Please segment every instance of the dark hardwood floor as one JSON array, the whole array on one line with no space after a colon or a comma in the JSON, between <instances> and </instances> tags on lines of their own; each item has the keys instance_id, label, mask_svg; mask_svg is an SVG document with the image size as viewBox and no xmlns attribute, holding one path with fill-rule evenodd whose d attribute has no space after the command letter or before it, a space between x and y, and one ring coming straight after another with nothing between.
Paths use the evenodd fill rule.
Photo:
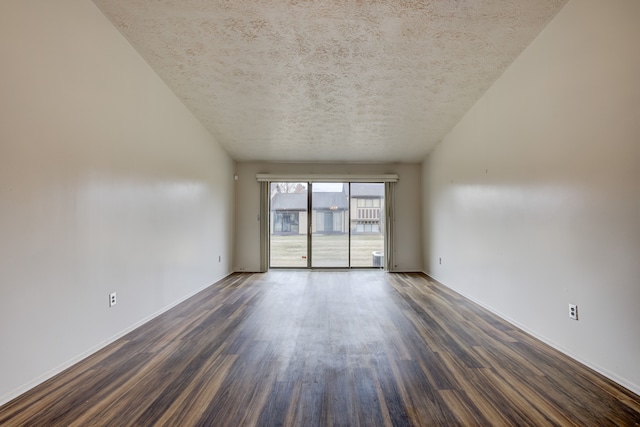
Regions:
<instances>
[{"instance_id":1,"label":"dark hardwood floor","mask_svg":"<svg viewBox=\"0 0 640 427\"><path fill-rule=\"evenodd\" d=\"M392 274L376 271L324 272L302 271L274 271L264 274L233 274L24 395L0 408L0 425L67 426L147 426L156 425L179 426L389 426L521 425L632 426L640 425L640 397L561 354L453 292L420 274Z\"/></svg>"}]
</instances>

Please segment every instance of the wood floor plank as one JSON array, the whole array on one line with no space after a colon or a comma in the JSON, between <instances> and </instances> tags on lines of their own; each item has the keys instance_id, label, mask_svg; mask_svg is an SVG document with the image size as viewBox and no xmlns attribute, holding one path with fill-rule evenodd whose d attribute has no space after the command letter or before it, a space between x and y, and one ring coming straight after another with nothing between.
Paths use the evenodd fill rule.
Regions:
<instances>
[{"instance_id":1,"label":"wood floor plank","mask_svg":"<svg viewBox=\"0 0 640 427\"><path fill-rule=\"evenodd\" d=\"M485 349L480 347L475 350L487 360L489 365L493 366L492 371L495 377L499 377L499 384L516 384L518 385L510 394L515 396L522 407L528 408L535 408L544 415L544 420L538 420L538 423L546 424L548 420L552 425L575 425L574 421L559 410L554 401L549 399L549 394L537 387L531 375L528 374L527 370L517 369L510 369L510 365L490 362L494 358L486 353Z\"/></svg>"},{"instance_id":2,"label":"wood floor plank","mask_svg":"<svg viewBox=\"0 0 640 427\"><path fill-rule=\"evenodd\" d=\"M0 408L0 426L153 426L483 426L540 425L563 426L640 426L640 397L553 349L463 297L422 274L385 273L378 270L330 272L278 270L263 274L234 274L217 283L65 371Z\"/></svg>"},{"instance_id":3,"label":"wood floor plank","mask_svg":"<svg viewBox=\"0 0 640 427\"><path fill-rule=\"evenodd\" d=\"M443 390L439 392L448 408L449 408L456 418L458 424L465 426L483 426L490 425L489 421L485 419L477 408L470 401L463 392L455 390Z\"/></svg>"},{"instance_id":4,"label":"wood floor plank","mask_svg":"<svg viewBox=\"0 0 640 427\"><path fill-rule=\"evenodd\" d=\"M203 367L201 375L197 376L197 380L188 388L164 410L158 412L159 417L155 424L160 425L194 425L202 418L203 414L209 403L221 388L223 379L227 376L230 369L237 359L237 355L223 355L220 359L212 359L208 365Z\"/></svg>"},{"instance_id":5,"label":"wood floor plank","mask_svg":"<svg viewBox=\"0 0 640 427\"><path fill-rule=\"evenodd\" d=\"M490 425L518 425L517 420L512 418L509 413L501 408L502 404L496 401L496 393L492 393L486 382L475 374L473 369L466 366L457 361L455 357L446 352L439 353L439 355L460 386L457 390L464 391L469 397L473 403L473 407L477 409L488 420Z\"/></svg>"}]
</instances>

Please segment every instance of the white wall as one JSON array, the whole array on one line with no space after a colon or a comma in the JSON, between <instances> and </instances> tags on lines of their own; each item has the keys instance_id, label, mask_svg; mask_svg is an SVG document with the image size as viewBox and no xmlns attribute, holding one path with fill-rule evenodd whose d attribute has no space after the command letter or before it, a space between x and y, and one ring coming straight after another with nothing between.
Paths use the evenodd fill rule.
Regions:
<instances>
[{"instance_id":1,"label":"white wall","mask_svg":"<svg viewBox=\"0 0 640 427\"><path fill-rule=\"evenodd\" d=\"M0 238L0 404L16 395L160 311L231 272L233 228L233 162L93 4L83 0L3 0L0 4ZM119 303L108 309L107 296L116 290Z\"/></svg>"},{"instance_id":2,"label":"white wall","mask_svg":"<svg viewBox=\"0 0 640 427\"><path fill-rule=\"evenodd\" d=\"M486 306L635 391L640 391L640 154L640 3L636 0L571 0L533 43L523 53L423 163L425 268L429 275ZM579 304L579 322L568 319L568 303Z\"/></svg>"},{"instance_id":3,"label":"white wall","mask_svg":"<svg viewBox=\"0 0 640 427\"><path fill-rule=\"evenodd\" d=\"M421 180L421 164L364 164L278 163L238 162L235 167L239 179L236 183L236 206L235 271L260 271L260 241L258 216L260 211L259 184L256 180L256 173L288 174L376 174L395 173L399 174L399 181L396 186L396 243L395 264L398 271L422 271L422 245L421 204L419 200Z\"/></svg>"}]
</instances>

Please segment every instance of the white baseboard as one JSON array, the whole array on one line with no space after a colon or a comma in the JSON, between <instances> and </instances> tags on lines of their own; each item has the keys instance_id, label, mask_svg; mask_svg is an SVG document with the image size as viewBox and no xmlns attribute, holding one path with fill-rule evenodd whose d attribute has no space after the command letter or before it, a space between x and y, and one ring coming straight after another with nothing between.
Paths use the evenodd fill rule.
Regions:
<instances>
[{"instance_id":1,"label":"white baseboard","mask_svg":"<svg viewBox=\"0 0 640 427\"><path fill-rule=\"evenodd\" d=\"M385 272L392 273L404 273L411 274L416 273L425 274L423 271L415 269L397 269L392 270L388 270Z\"/></svg>"},{"instance_id":2,"label":"white baseboard","mask_svg":"<svg viewBox=\"0 0 640 427\"><path fill-rule=\"evenodd\" d=\"M640 395L640 386L620 377L614 373L587 360L585 360L552 340L542 335L500 312L492 307L464 293L459 291L443 282L433 275L425 272L421 272L425 275L435 280L439 283L475 303L525 332L580 363L597 372L634 393Z\"/></svg>"},{"instance_id":3,"label":"white baseboard","mask_svg":"<svg viewBox=\"0 0 640 427\"><path fill-rule=\"evenodd\" d=\"M67 369L119 339L139 327L150 321L193 296L232 274L232 272L219 279L212 283L195 290L128 327L84 352L59 365L47 372L28 382L22 386L0 397L0 406L5 404Z\"/></svg>"}]
</instances>

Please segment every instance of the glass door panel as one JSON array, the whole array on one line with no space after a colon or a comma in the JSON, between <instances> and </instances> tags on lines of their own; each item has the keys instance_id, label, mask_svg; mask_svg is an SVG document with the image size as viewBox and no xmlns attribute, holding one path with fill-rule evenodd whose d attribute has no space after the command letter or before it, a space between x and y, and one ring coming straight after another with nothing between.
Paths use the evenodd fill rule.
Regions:
<instances>
[{"instance_id":1,"label":"glass door panel","mask_svg":"<svg viewBox=\"0 0 640 427\"><path fill-rule=\"evenodd\" d=\"M349 183L317 183L311 184L311 267L349 267Z\"/></svg>"},{"instance_id":2,"label":"glass door panel","mask_svg":"<svg viewBox=\"0 0 640 427\"><path fill-rule=\"evenodd\" d=\"M384 226L385 222L384 215L384 200L385 188L383 183L351 183L350 211L351 215L350 222L351 238L350 263L351 267L384 267Z\"/></svg>"},{"instance_id":3,"label":"glass door panel","mask_svg":"<svg viewBox=\"0 0 640 427\"><path fill-rule=\"evenodd\" d=\"M308 220L308 187L307 183L274 182L270 184L270 267L307 267L308 239L308 232L307 228Z\"/></svg>"},{"instance_id":4,"label":"glass door panel","mask_svg":"<svg viewBox=\"0 0 640 427\"><path fill-rule=\"evenodd\" d=\"M383 183L295 183L275 182L270 184L270 267L302 268L306 267L323 268L365 267L384 268L385 187Z\"/></svg>"}]
</instances>

